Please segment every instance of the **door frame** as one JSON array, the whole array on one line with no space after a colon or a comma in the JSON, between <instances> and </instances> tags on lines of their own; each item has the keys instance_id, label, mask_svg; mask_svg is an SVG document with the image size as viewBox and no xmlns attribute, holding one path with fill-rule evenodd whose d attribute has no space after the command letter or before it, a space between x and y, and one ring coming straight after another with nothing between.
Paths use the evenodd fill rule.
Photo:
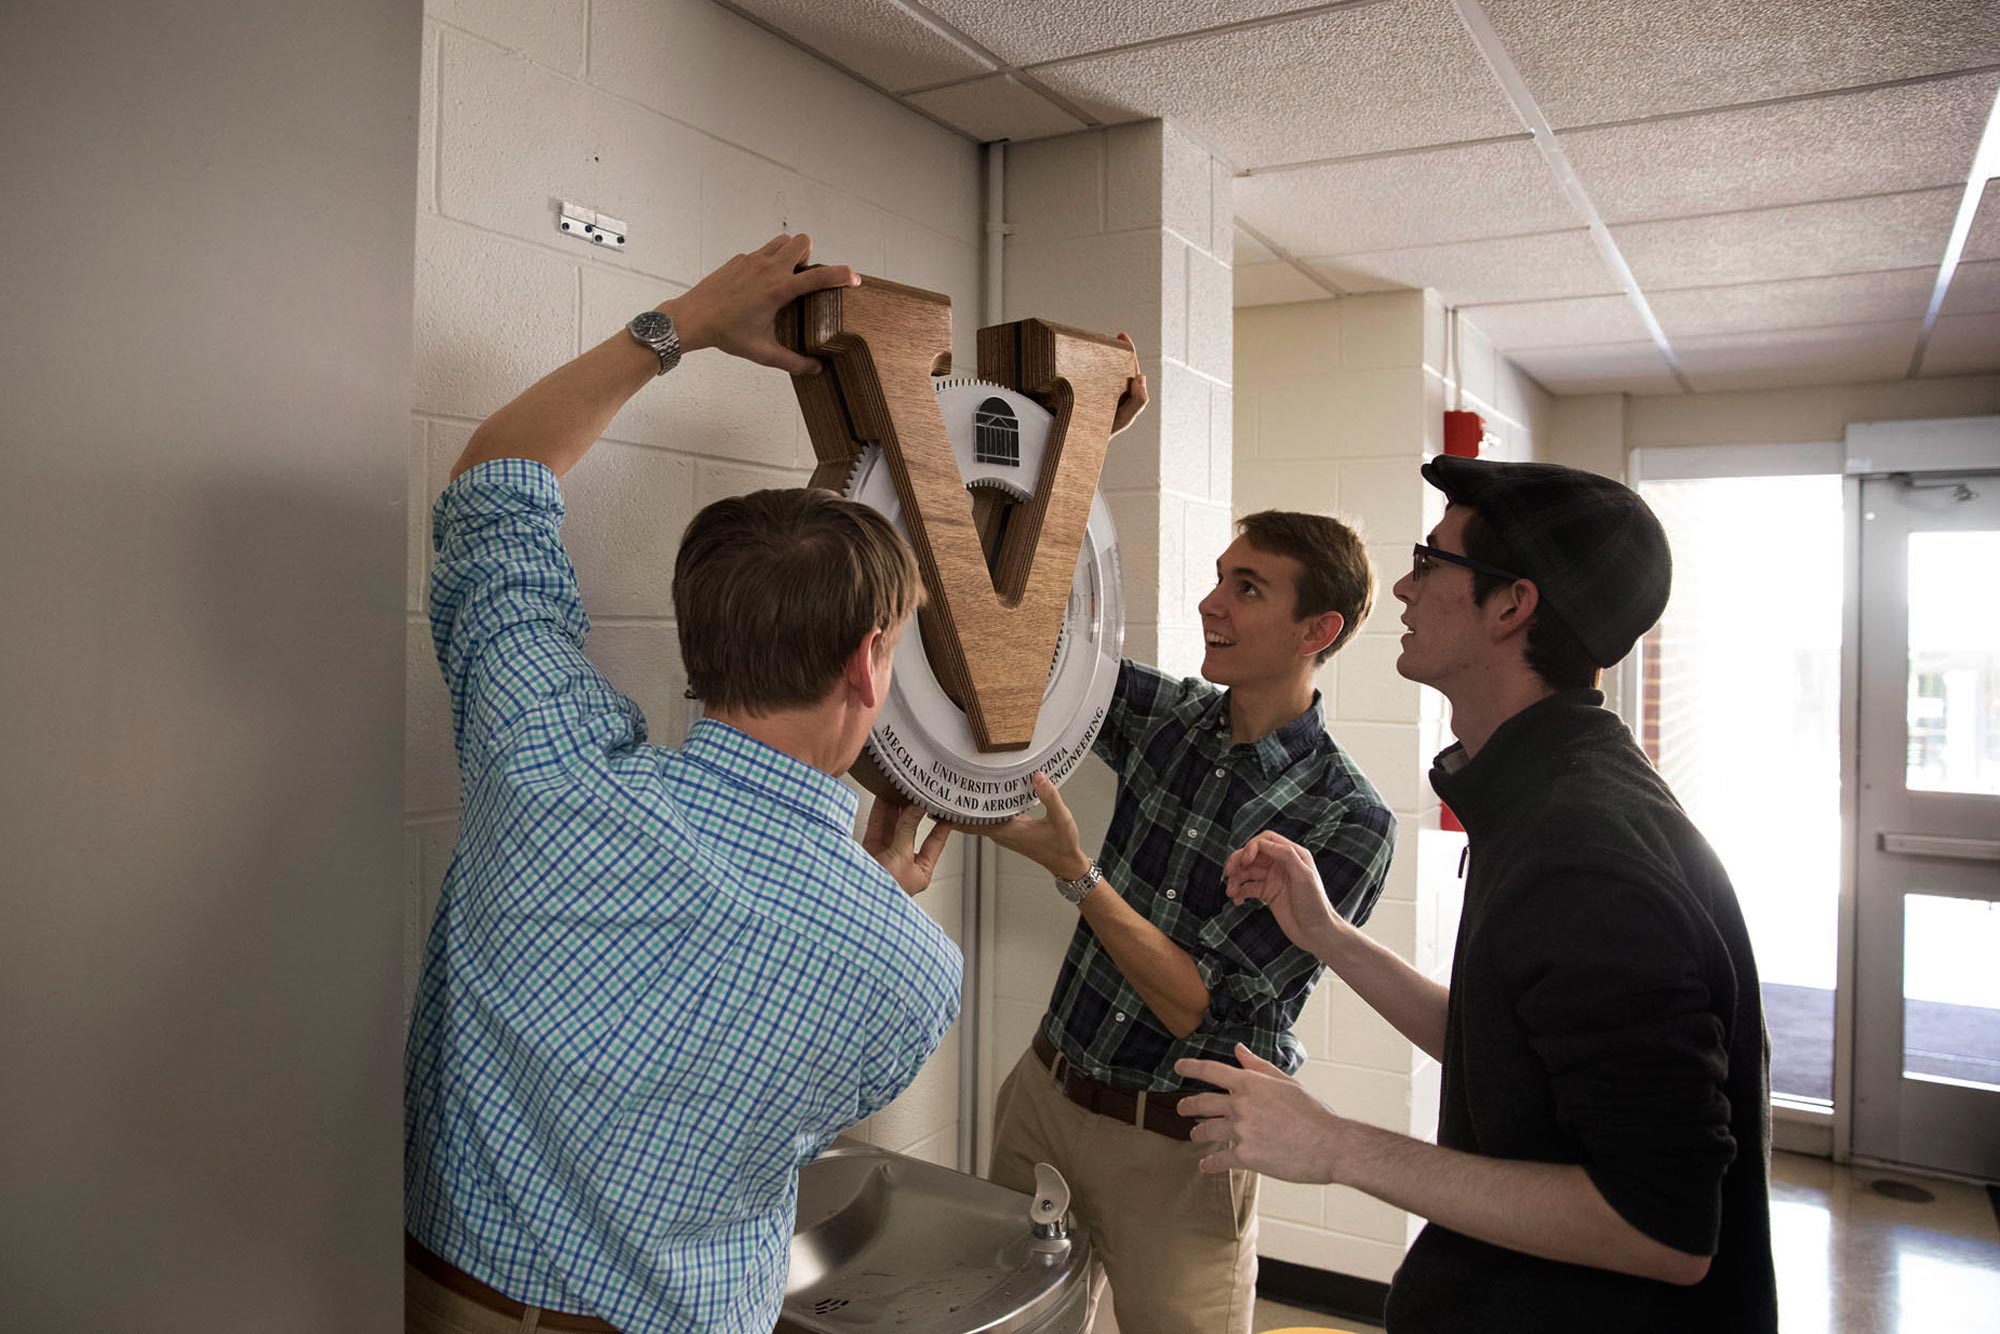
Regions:
<instances>
[{"instance_id":1,"label":"door frame","mask_svg":"<svg viewBox=\"0 0 2000 1334\"><path fill-rule=\"evenodd\" d=\"M1850 423L1841 441L1636 448L1628 452L1626 482L1636 489L1642 481L1717 479L1735 477L1839 474L1843 480L1843 597L1839 711L1841 852L1837 907L1832 1111L1789 1101L1773 1101L1773 1148L1852 1162L1875 1163L1853 1153L1860 858L1859 783L1862 481L1872 476L1990 471L2000 466L2000 416ZM1617 710L1636 731L1643 697L1636 652L1614 670Z\"/></svg>"},{"instance_id":2,"label":"door frame","mask_svg":"<svg viewBox=\"0 0 2000 1334\"><path fill-rule=\"evenodd\" d=\"M2000 465L2000 415L1850 423L1843 438L1846 510L1847 586L1842 662L1842 807L1843 833L1839 980L1836 1001L1834 1159L1909 1168L1855 1155L1852 1147L1856 1024L1854 988L1858 954L1858 876L1862 837L1859 818L1860 615L1862 508L1862 480L1901 473L1930 474L1988 470Z\"/></svg>"},{"instance_id":3,"label":"door frame","mask_svg":"<svg viewBox=\"0 0 2000 1334\"><path fill-rule=\"evenodd\" d=\"M2000 482L2000 417L1910 423L1907 430L1894 430L1895 424L1875 424L1850 429L1849 491L1853 510L1870 501L1868 486L1893 486L1900 477L1906 484L1913 476L1981 476ZM1862 647L1857 637L1855 654L1843 653L1843 683L1852 670L1853 688L1843 703L1843 728L1852 722L1857 742L1843 757L1845 802L1853 818L1842 860L1851 866L1845 877L1853 885L1856 922L1852 931L1844 933L1856 948L1855 993L1847 997L1847 1008L1858 1006L1860 924L1859 873L1870 861L1875 830L1863 827L1860 818L1861 794L1860 751ZM1873 1119L1874 1154L1855 1151L1855 1107L1862 1052L1857 1014L1848 1035L1849 1079L1845 1104L1846 1148L1851 1160L1953 1177L1961 1173L1931 1165L1917 1165L1882 1156L1886 1124ZM1853 614L1857 632L1860 628L1860 599L1865 521L1859 517L1849 525L1849 541L1855 550L1850 572L1855 592ZM1907 1085L1897 1082L1893 1125L1897 1136L1906 1139L1916 1128L1903 1119L1911 1114ZM1901 1051L1902 1020L1898 1017L1897 1051ZM1874 961L1879 968L1882 962L1878 943ZM1900 1077L1903 1059L1899 1054L1895 1068ZM1873 910L1878 915L1885 905L1877 902ZM1882 507L1879 491L1872 503ZM1882 682L1876 683L1880 707ZM1891 891L1888 885L1878 887L1878 893ZM1880 856L1872 858L1879 874ZM1870 1077L1883 1084L1881 1072ZM1877 745L1884 744L1877 726ZM1878 1047L1886 1035L1876 1034ZM1880 823L1879 811L1870 823ZM1878 1061L1881 1052L1871 1047Z\"/></svg>"}]
</instances>

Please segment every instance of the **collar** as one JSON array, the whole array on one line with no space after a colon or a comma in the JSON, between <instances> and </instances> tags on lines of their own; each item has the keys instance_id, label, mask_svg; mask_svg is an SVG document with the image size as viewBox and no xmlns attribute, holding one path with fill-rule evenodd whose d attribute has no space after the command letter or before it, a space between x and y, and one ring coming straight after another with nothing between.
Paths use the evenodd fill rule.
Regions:
<instances>
[{"instance_id":1,"label":"collar","mask_svg":"<svg viewBox=\"0 0 2000 1334\"><path fill-rule=\"evenodd\" d=\"M821 820L850 835L853 830L859 797L840 780L717 720L705 718L695 721L680 752L683 757L720 772L733 781L757 789L813 819Z\"/></svg>"},{"instance_id":2,"label":"collar","mask_svg":"<svg viewBox=\"0 0 2000 1334\"><path fill-rule=\"evenodd\" d=\"M1436 757L1429 777L1434 790L1472 834L1498 827L1508 809L1518 802L1539 800L1547 781L1563 766L1565 743L1599 719L1617 722L1616 717L1603 709L1604 694L1594 688L1557 691L1501 722L1477 756L1468 757L1462 743L1455 743Z\"/></svg>"},{"instance_id":3,"label":"collar","mask_svg":"<svg viewBox=\"0 0 2000 1334\"><path fill-rule=\"evenodd\" d=\"M1236 749L1250 749L1265 776L1274 775L1314 753L1327 733L1323 718L1321 693L1316 689L1306 710L1292 720L1255 741L1238 746L1231 741L1229 701L1233 692L1224 689L1197 695L1175 707L1175 716L1217 756Z\"/></svg>"}]
</instances>

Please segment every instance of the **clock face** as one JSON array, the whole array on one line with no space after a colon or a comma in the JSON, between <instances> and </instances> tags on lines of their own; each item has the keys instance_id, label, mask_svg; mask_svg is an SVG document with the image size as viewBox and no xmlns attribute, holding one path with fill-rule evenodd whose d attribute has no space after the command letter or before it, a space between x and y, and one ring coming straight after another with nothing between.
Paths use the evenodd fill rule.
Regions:
<instances>
[{"instance_id":1,"label":"clock face","mask_svg":"<svg viewBox=\"0 0 2000 1334\"><path fill-rule=\"evenodd\" d=\"M647 311L636 317L631 324L632 332L642 340L657 343L667 336L671 328L671 322L668 316L658 311Z\"/></svg>"},{"instance_id":2,"label":"clock face","mask_svg":"<svg viewBox=\"0 0 2000 1334\"><path fill-rule=\"evenodd\" d=\"M1107 712L1118 674L1124 627L1119 557L1110 512L1100 493L1093 501L1031 744L1025 750L980 751L967 716L931 664L920 627L914 625L898 648L889 695L866 749L875 767L903 796L942 818L971 825L1003 821L1034 802L1028 775L1040 769L1060 786L1088 752ZM1042 469L1052 417L1046 409L1013 389L966 378L933 382L961 476L979 506L1025 502ZM844 492L881 512L907 536L897 492L878 445L864 449Z\"/></svg>"}]
</instances>

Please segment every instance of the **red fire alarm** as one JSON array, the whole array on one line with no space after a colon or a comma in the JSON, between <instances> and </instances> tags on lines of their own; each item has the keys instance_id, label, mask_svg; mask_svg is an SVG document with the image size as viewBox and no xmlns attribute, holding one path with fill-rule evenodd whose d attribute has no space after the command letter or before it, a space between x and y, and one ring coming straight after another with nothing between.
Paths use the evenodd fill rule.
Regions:
<instances>
[{"instance_id":1,"label":"red fire alarm","mask_svg":"<svg viewBox=\"0 0 2000 1334\"><path fill-rule=\"evenodd\" d=\"M1483 421L1478 413L1464 410L1447 410L1444 414L1444 454L1477 459L1485 432Z\"/></svg>"}]
</instances>

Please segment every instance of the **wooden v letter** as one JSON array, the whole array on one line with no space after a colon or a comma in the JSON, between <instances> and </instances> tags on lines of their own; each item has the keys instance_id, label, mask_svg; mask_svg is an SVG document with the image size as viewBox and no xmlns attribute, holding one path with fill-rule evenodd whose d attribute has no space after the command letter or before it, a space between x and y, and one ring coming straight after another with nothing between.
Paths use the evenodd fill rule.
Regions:
<instances>
[{"instance_id":1,"label":"wooden v letter","mask_svg":"<svg viewBox=\"0 0 2000 1334\"><path fill-rule=\"evenodd\" d=\"M979 376L1029 395L1053 414L1043 465L1031 496L1012 512L990 573L973 502L960 473L930 378L951 369L951 301L944 295L864 276L860 286L813 292L780 315L779 336L789 347L824 360L825 373L793 378L819 463L812 484L839 490L865 444L881 446L929 596L919 621L934 671L950 695L962 702L981 751L1019 750L1031 745L1118 401L1137 368L1134 351L1114 339L1032 319L979 330Z\"/></svg>"}]
</instances>

